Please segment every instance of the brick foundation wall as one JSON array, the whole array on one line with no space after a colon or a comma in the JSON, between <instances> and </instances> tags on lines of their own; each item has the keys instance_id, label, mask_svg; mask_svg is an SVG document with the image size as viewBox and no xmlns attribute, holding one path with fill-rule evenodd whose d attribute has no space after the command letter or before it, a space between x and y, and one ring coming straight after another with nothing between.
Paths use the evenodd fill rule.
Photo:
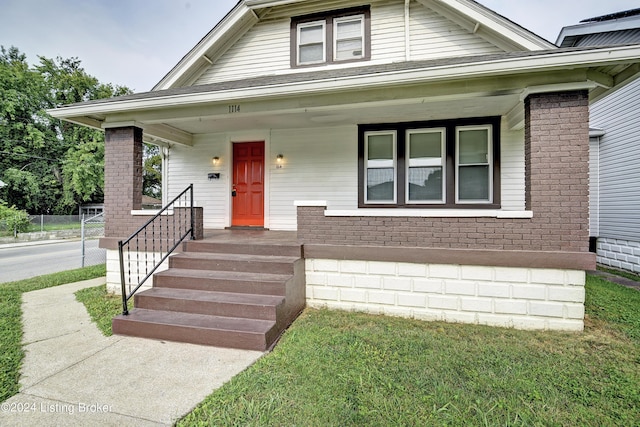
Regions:
<instances>
[{"instance_id":1,"label":"brick foundation wall","mask_svg":"<svg viewBox=\"0 0 640 427\"><path fill-rule=\"evenodd\" d=\"M376 217L324 217L324 207L298 207L298 236L306 243L336 245L445 248L454 249L491 249L509 251L561 251L587 253L589 248L588 199L588 152L589 148L588 125L588 97L585 91L530 95L525 102L525 158L526 207L533 212L533 219Z\"/></svg>"}]
</instances>

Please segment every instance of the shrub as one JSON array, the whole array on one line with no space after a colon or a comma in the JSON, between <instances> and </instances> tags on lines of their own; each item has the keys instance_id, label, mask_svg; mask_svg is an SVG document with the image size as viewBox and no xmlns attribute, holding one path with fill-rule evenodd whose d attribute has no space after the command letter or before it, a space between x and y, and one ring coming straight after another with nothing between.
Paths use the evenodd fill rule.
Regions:
<instances>
[{"instance_id":1,"label":"shrub","mask_svg":"<svg viewBox=\"0 0 640 427\"><path fill-rule=\"evenodd\" d=\"M15 206L9 207L4 201L0 201L0 222L6 223L7 230L15 231L19 232L23 232L27 231L30 224L29 217L26 211L15 208Z\"/></svg>"}]
</instances>

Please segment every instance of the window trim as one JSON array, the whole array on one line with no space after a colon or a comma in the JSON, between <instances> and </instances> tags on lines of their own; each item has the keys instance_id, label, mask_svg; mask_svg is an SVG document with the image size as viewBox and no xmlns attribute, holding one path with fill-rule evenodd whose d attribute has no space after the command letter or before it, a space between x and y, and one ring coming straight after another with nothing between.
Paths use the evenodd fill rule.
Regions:
<instances>
[{"instance_id":1,"label":"window trim","mask_svg":"<svg viewBox=\"0 0 640 427\"><path fill-rule=\"evenodd\" d=\"M366 61L371 59L371 17L369 5L360 7L336 10L295 17L291 18L290 37L290 62L291 68L301 68L318 66L322 65L339 64ZM362 16L363 28L363 52L361 57L350 59L339 60L335 59L335 21L344 18L354 17L357 16ZM306 25L310 23L320 21L325 21L325 38L324 43L325 51L324 53L325 61L321 62L305 63L299 63L299 29L300 25Z\"/></svg>"},{"instance_id":2,"label":"window trim","mask_svg":"<svg viewBox=\"0 0 640 427\"><path fill-rule=\"evenodd\" d=\"M459 161L460 153L459 146L460 140L459 136L461 131L468 130L488 130L488 141L487 139L488 146L487 151L490 155L493 151L493 133L491 125L465 125L463 126L456 126L455 131L455 174L458 178L460 167L460 159ZM455 187L455 204L491 204L493 201L493 191L489 191L488 200L467 200L469 201L460 200L459 194L460 190L459 180L457 180ZM489 156L487 163L489 169L488 180L489 188L493 190L493 175L490 170L493 170L493 156Z\"/></svg>"},{"instance_id":3,"label":"window trim","mask_svg":"<svg viewBox=\"0 0 640 427\"><path fill-rule=\"evenodd\" d=\"M322 20L306 22L298 24L297 29L297 40L301 39L300 35L302 29L310 27L314 27L320 25L322 26L322 49L323 55L321 61L313 61L305 62L304 65L325 64L327 57L326 41L327 43L327 32L326 21ZM300 65L300 59L301 47L307 45L296 45L296 56L297 54L296 62Z\"/></svg>"},{"instance_id":4,"label":"window trim","mask_svg":"<svg viewBox=\"0 0 640 427\"><path fill-rule=\"evenodd\" d=\"M447 179L446 174L443 174L442 179L442 199L438 201L411 201L409 197L409 184L408 180L409 174L409 169L411 168L410 137L413 134L428 133L440 133L441 137L441 162L440 167L442 168L443 172L446 171L446 127L437 127L433 128L406 129L405 146L405 151L406 155L405 164L405 176L407 181L407 185L405 185L405 202L409 205L431 205L446 204L446 187Z\"/></svg>"},{"instance_id":5,"label":"window trim","mask_svg":"<svg viewBox=\"0 0 640 427\"><path fill-rule=\"evenodd\" d=\"M365 144L364 151L364 163L365 161L364 170L368 178L368 171L371 169L385 169L389 167L369 167L368 162L369 162L368 155L368 137L372 135L392 135L392 144L393 155L392 164L394 176L394 185L393 200L387 201L376 201L375 204L382 205L393 205L397 204L398 196L398 187L397 183L398 169L398 152L397 148L398 142L397 131L393 130L380 130L374 131L365 132L364 137ZM372 204L366 201L368 197L368 186L365 186L364 191L364 199L367 204ZM365 183L367 182L367 178L365 178Z\"/></svg>"},{"instance_id":6,"label":"window trim","mask_svg":"<svg viewBox=\"0 0 640 427\"><path fill-rule=\"evenodd\" d=\"M424 209L501 209L500 152L501 116L483 117L430 121L375 124L358 125L358 208L401 208ZM406 183L408 177L407 170L407 131L423 130L443 127L446 131L444 136L445 142L444 177L444 203L435 203L431 202L423 203L408 202ZM487 126L491 128L490 137L493 167L490 176L493 185L491 193L492 201L480 203L472 202L456 203L457 192L456 159L456 128L467 126ZM397 199L395 204L384 203L367 203L365 197L366 176L365 159L365 133L377 131L393 131L397 131L396 172L396 195Z\"/></svg>"},{"instance_id":7,"label":"window trim","mask_svg":"<svg viewBox=\"0 0 640 427\"><path fill-rule=\"evenodd\" d=\"M333 62L344 62L357 60L361 60L365 56L366 48L366 38L365 36L366 18L364 14L361 13L356 15L350 15L333 18L333 28L334 36L332 37L333 45ZM353 38L338 39L338 25L343 22L347 22L354 21L356 17L361 23L361 30L359 38L362 42L361 54L358 56L351 59L337 59L338 49L338 42L344 40L357 40Z\"/></svg>"}]
</instances>

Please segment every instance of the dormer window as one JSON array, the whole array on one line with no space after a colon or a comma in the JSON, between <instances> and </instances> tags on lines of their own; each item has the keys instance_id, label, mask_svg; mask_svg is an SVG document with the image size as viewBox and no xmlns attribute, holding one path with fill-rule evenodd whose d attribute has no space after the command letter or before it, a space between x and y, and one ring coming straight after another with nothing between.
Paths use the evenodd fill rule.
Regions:
<instances>
[{"instance_id":1,"label":"dormer window","mask_svg":"<svg viewBox=\"0 0 640 427\"><path fill-rule=\"evenodd\" d=\"M298 25L298 53L297 64L313 64L326 62L326 49L325 45L326 37L326 26L324 21L315 21L317 22L306 23Z\"/></svg>"},{"instance_id":2,"label":"dormer window","mask_svg":"<svg viewBox=\"0 0 640 427\"><path fill-rule=\"evenodd\" d=\"M366 8L361 8L344 10L293 18L291 27L292 67L300 67L324 64L358 61L370 59L370 9Z\"/></svg>"},{"instance_id":3,"label":"dormer window","mask_svg":"<svg viewBox=\"0 0 640 427\"><path fill-rule=\"evenodd\" d=\"M334 61L339 61L361 59L364 55L364 23L365 19L363 15L345 17L334 19Z\"/></svg>"}]
</instances>

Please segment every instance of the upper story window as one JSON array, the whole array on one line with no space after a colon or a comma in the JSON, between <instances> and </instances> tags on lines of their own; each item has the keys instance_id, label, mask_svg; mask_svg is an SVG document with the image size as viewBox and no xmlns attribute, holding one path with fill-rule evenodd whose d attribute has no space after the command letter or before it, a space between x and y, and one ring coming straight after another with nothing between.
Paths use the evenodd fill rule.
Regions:
<instances>
[{"instance_id":1,"label":"upper story window","mask_svg":"<svg viewBox=\"0 0 640 427\"><path fill-rule=\"evenodd\" d=\"M375 125L361 125L359 131L359 207L399 207L500 208L500 167L499 132L500 118L479 118L472 119Z\"/></svg>"},{"instance_id":2,"label":"upper story window","mask_svg":"<svg viewBox=\"0 0 640 427\"><path fill-rule=\"evenodd\" d=\"M314 65L366 60L370 59L370 7L344 10L293 18L291 25L291 63L292 67L310 66Z\"/></svg>"}]
</instances>

